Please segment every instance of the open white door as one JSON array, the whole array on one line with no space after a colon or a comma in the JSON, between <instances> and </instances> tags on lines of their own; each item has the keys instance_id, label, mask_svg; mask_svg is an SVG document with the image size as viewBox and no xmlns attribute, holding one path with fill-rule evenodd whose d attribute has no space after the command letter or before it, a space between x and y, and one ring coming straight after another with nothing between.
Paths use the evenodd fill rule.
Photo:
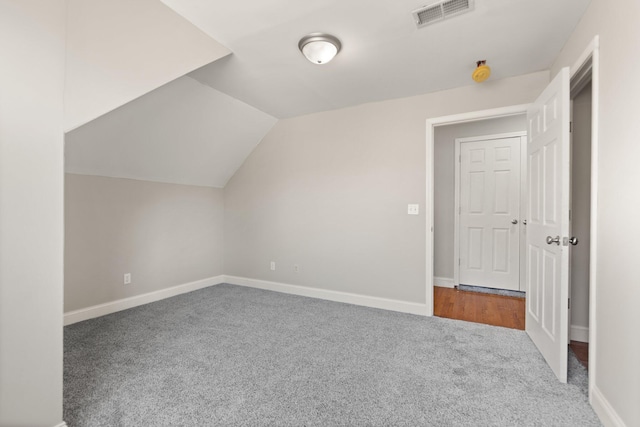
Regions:
<instances>
[{"instance_id":1,"label":"open white door","mask_svg":"<svg viewBox=\"0 0 640 427\"><path fill-rule=\"evenodd\" d=\"M529 335L561 382L567 382L569 278L569 251L568 247L570 196L570 85L569 68L563 68L526 113L530 140L527 151L528 163L528 194L526 252L527 261L526 312L526 330Z\"/></svg>"}]
</instances>

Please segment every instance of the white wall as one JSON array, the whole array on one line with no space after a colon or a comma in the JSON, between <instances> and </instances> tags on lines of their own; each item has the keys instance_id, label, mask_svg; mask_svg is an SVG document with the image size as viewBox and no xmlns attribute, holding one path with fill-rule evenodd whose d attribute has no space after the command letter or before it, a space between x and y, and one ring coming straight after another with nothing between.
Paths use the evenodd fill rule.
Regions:
<instances>
[{"instance_id":1,"label":"white wall","mask_svg":"<svg viewBox=\"0 0 640 427\"><path fill-rule=\"evenodd\" d=\"M434 133L434 176L435 180L434 203L434 276L453 280L454 264L455 180L455 139L512 132L526 131L526 117L522 115L436 127Z\"/></svg>"},{"instance_id":2,"label":"white wall","mask_svg":"<svg viewBox=\"0 0 640 427\"><path fill-rule=\"evenodd\" d=\"M433 117L531 102L550 81L547 71L533 74L414 97L369 104L280 121L258 146L225 187L225 274L280 282L424 304L426 299L425 272L426 120ZM420 203L421 213L417 216L407 216L407 203ZM269 271L269 261L277 261L277 271ZM300 265L300 273L294 273L293 264Z\"/></svg>"},{"instance_id":3,"label":"white wall","mask_svg":"<svg viewBox=\"0 0 640 427\"><path fill-rule=\"evenodd\" d=\"M0 426L21 427L55 426L62 421L62 339L63 257L63 95L65 48L65 0L1 0L0 6L0 128Z\"/></svg>"},{"instance_id":4,"label":"white wall","mask_svg":"<svg viewBox=\"0 0 640 427\"><path fill-rule=\"evenodd\" d=\"M595 372L595 392L594 406L607 425L614 425L613 413L627 426L640 425L640 341L638 337L640 289L638 275L638 242L640 238L640 200L638 196L640 145L637 140L640 133L640 106L637 101L640 97L640 58L637 54L640 37L640 3L636 0L592 0L587 12L555 62L551 72L556 73L560 67L572 65L594 36L600 34L601 51L600 66L599 134L598 163L599 171L597 184L598 206L597 212L592 212L592 219L597 215L598 234L591 239L597 238L597 258L590 261L597 266L596 317L597 322ZM611 411L607 411L603 401L610 405Z\"/></svg>"},{"instance_id":5,"label":"white wall","mask_svg":"<svg viewBox=\"0 0 640 427\"><path fill-rule=\"evenodd\" d=\"M230 51L159 1L155 0L68 0L67 53L67 75L65 91L65 131L71 130L197 68L228 55Z\"/></svg>"},{"instance_id":6,"label":"white wall","mask_svg":"<svg viewBox=\"0 0 640 427\"><path fill-rule=\"evenodd\" d=\"M572 196L571 217L572 235L579 239L578 245L571 248L571 317L572 339L582 341L588 341L586 334L589 324L589 277L590 255L590 198L591 158L591 86L589 85L576 96L573 103L572 161Z\"/></svg>"},{"instance_id":7,"label":"white wall","mask_svg":"<svg viewBox=\"0 0 640 427\"><path fill-rule=\"evenodd\" d=\"M65 186L65 285L64 308L67 312L159 290L223 274L223 193L221 189L82 175L66 174ZM123 285L124 273L132 273L132 284Z\"/></svg>"}]
</instances>

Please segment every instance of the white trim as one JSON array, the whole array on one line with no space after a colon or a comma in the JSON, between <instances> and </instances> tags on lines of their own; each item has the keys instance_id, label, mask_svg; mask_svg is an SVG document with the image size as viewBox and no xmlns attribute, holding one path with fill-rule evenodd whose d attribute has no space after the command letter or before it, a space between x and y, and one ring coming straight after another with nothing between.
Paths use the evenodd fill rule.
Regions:
<instances>
[{"instance_id":1,"label":"white trim","mask_svg":"<svg viewBox=\"0 0 640 427\"><path fill-rule=\"evenodd\" d=\"M456 284L454 279L441 277L435 277L433 278L434 286L440 287L451 288L455 288Z\"/></svg>"},{"instance_id":2,"label":"white trim","mask_svg":"<svg viewBox=\"0 0 640 427\"><path fill-rule=\"evenodd\" d=\"M63 423L58 424L55 426L53 427L67 427L67 426L66 422L61 422Z\"/></svg>"},{"instance_id":3,"label":"white trim","mask_svg":"<svg viewBox=\"0 0 640 427\"><path fill-rule=\"evenodd\" d=\"M183 284L168 288L122 299L81 309L68 312L64 314L64 326L82 321L102 316L146 304L204 288L224 283L224 276L220 275L213 277Z\"/></svg>"},{"instance_id":4,"label":"white trim","mask_svg":"<svg viewBox=\"0 0 640 427\"><path fill-rule=\"evenodd\" d=\"M590 252L589 293L590 297L589 308L589 390L596 388L596 365L597 355L596 351L597 313L597 269L598 259L597 255L598 247L598 190L599 148L599 81L600 75L599 54L599 36L596 36L588 50L592 51L592 119L591 154L591 171L590 242Z\"/></svg>"},{"instance_id":5,"label":"white trim","mask_svg":"<svg viewBox=\"0 0 640 427\"><path fill-rule=\"evenodd\" d=\"M526 210L524 209L527 198L525 193L527 189L526 184L527 159L526 155L527 141L527 131L522 131L471 137L457 138L454 139L454 160L455 164L454 169L454 248L453 269L454 273L453 284L457 287L460 283L460 229L460 187L461 183L460 178L461 163L460 159L462 143L496 140L510 138L520 138L520 196L518 218L520 222L519 229L520 244L519 245L519 267L520 273L518 279L518 291L525 291L525 257L526 243L524 239L526 236L524 233L525 229L522 224L522 219L525 215Z\"/></svg>"},{"instance_id":6,"label":"white trim","mask_svg":"<svg viewBox=\"0 0 640 427\"><path fill-rule=\"evenodd\" d=\"M599 149L599 107L600 89L599 85L600 71L600 47L599 36L596 35L570 69L570 77L574 76L577 71L591 58L592 64L592 74L591 78L592 92L592 114L591 123L592 127L591 138L591 204L590 209L591 215L590 222L590 260L589 283L589 327L588 331L589 337L589 390L590 400L594 400L592 393L597 389L595 381L596 375L597 347L596 343L597 331L597 263L598 215L598 191Z\"/></svg>"},{"instance_id":7,"label":"white trim","mask_svg":"<svg viewBox=\"0 0 640 427\"><path fill-rule=\"evenodd\" d=\"M527 137L527 131L515 131L517 132L512 132L496 134L476 136L473 137L455 138L456 144L469 142L486 141L491 140L504 139L518 137Z\"/></svg>"},{"instance_id":8,"label":"white trim","mask_svg":"<svg viewBox=\"0 0 640 427\"><path fill-rule=\"evenodd\" d=\"M454 257L453 262L454 266L453 271L453 282L454 286L458 286L460 283L460 249L459 245L460 241L460 191L461 179L460 175L461 163L461 138L456 138L454 141L454 204ZM434 210L435 208L435 201L434 203Z\"/></svg>"},{"instance_id":9,"label":"white trim","mask_svg":"<svg viewBox=\"0 0 640 427\"><path fill-rule=\"evenodd\" d=\"M607 427L625 427L627 426L595 384L591 391L591 397L590 402L593 408L603 425ZM592 375L590 371L589 373L590 377Z\"/></svg>"},{"instance_id":10,"label":"white trim","mask_svg":"<svg viewBox=\"0 0 640 427\"><path fill-rule=\"evenodd\" d=\"M528 185L528 158L527 154L528 142L528 133L527 130L521 138L521 177L520 182L521 186L520 193L521 197L520 202L520 275L520 283L519 290L522 292L526 292L526 271L527 267L526 254L526 225L523 221L527 221Z\"/></svg>"},{"instance_id":11,"label":"white trim","mask_svg":"<svg viewBox=\"0 0 640 427\"><path fill-rule=\"evenodd\" d=\"M574 236L573 229L573 213L572 215L574 197L573 193L574 169L573 155L574 139L574 100L572 97L570 88L569 111L570 130L569 133L569 144L570 172L569 177L570 181L570 192L569 209L568 236ZM571 325L572 317L571 296L572 298L572 279L573 275L572 270L574 263L571 255L573 250L569 248L569 257L568 298L569 296L568 312L569 330L568 332L569 340L582 341L573 338L573 325ZM569 84L571 89L571 78Z\"/></svg>"},{"instance_id":12,"label":"white trim","mask_svg":"<svg viewBox=\"0 0 640 427\"><path fill-rule=\"evenodd\" d=\"M518 104L520 105L509 106L485 110L457 114L432 118L427 120L427 125L431 124L432 127L462 123L472 122L482 120L494 118L505 117L516 115L525 114L530 104Z\"/></svg>"},{"instance_id":13,"label":"white trim","mask_svg":"<svg viewBox=\"0 0 640 427\"><path fill-rule=\"evenodd\" d=\"M433 289L434 237L433 233L434 219L434 130L436 126L446 125L469 122L493 118L504 117L527 113L528 104L523 104L486 110L470 112L459 114L428 119L426 121L426 196L427 206L425 212L426 228L427 232L426 245L426 294L425 303L427 316L433 316Z\"/></svg>"},{"instance_id":14,"label":"white trim","mask_svg":"<svg viewBox=\"0 0 640 427\"><path fill-rule=\"evenodd\" d=\"M589 328L584 326L570 325L570 340L588 343L589 341Z\"/></svg>"},{"instance_id":15,"label":"white trim","mask_svg":"<svg viewBox=\"0 0 640 427\"><path fill-rule=\"evenodd\" d=\"M426 306L422 304L403 301L343 292L310 287L302 286L234 276L224 276L224 282L230 284L296 295L350 304L419 315L426 315Z\"/></svg>"},{"instance_id":16,"label":"white trim","mask_svg":"<svg viewBox=\"0 0 640 427\"><path fill-rule=\"evenodd\" d=\"M582 67L593 55L595 51L599 50L599 37L600 36L596 35L570 68L570 78L573 78L574 76Z\"/></svg>"}]
</instances>

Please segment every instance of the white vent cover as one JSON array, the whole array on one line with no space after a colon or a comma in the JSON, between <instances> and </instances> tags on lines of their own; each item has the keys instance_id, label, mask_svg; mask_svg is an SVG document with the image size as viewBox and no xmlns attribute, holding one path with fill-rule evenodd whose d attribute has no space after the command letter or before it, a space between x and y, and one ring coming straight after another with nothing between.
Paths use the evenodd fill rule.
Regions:
<instances>
[{"instance_id":1,"label":"white vent cover","mask_svg":"<svg viewBox=\"0 0 640 427\"><path fill-rule=\"evenodd\" d=\"M474 0L446 0L441 2L420 8L412 12L417 27L420 28L473 10L474 4Z\"/></svg>"}]
</instances>

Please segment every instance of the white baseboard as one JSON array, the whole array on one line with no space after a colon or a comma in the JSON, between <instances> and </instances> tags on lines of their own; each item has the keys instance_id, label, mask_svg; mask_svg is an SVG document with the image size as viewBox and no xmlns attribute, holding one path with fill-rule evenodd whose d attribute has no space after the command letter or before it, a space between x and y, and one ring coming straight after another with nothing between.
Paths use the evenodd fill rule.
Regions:
<instances>
[{"instance_id":1,"label":"white baseboard","mask_svg":"<svg viewBox=\"0 0 640 427\"><path fill-rule=\"evenodd\" d=\"M225 283L273 291L290 294L326 300L351 304L419 315L427 315L427 310L426 304L413 303L404 301L368 296L356 294L301 286L233 276L225 276Z\"/></svg>"},{"instance_id":2,"label":"white baseboard","mask_svg":"<svg viewBox=\"0 0 640 427\"><path fill-rule=\"evenodd\" d=\"M591 397L590 402L594 410L605 427L626 427L626 425L616 412L597 386L594 386L591 391Z\"/></svg>"},{"instance_id":3,"label":"white baseboard","mask_svg":"<svg viewBox=\"0 0 640 427\"><path fill-rule=\"evenodd\" d=\"M577 341L587 343L589 342L589 328L581 326L571 325L570 328L570 339L573 341Z\"/></svg>"},{"instance_id":4,"label":"white baseboard","mask_svg":"<svg viewBox=\"0 0 640 427\"><path fill-rule=\"evenodd\" d=\"M66 422L61 422L63 423L58 424L55 426L53 427L67 427L67 426Z\"/></svg>"},{"instance_id":5,"label":"white baseboard","mask_svg":"<svg viewBox=\"0 0 640 427\"><path fill-rule=\"evenodd\" d=\"M434 286L449 288L453 288L455 287L453 278L435 277L433 278L434 284Z\"/></svg>"},{"instance_id":6,"label":"white baseboard","mask_svg":"<svg viewBox=\"0 0 640 427\"><path fill-rule=\"evenodd\" d=\"M81 309L68 312L64 314L64 326L82 321L102 316L135 307L168 298L185 293L212 286L224 283L224 276L221 275L192 282L144 294L130 297Z\"/></svg>"}]
</instances>

